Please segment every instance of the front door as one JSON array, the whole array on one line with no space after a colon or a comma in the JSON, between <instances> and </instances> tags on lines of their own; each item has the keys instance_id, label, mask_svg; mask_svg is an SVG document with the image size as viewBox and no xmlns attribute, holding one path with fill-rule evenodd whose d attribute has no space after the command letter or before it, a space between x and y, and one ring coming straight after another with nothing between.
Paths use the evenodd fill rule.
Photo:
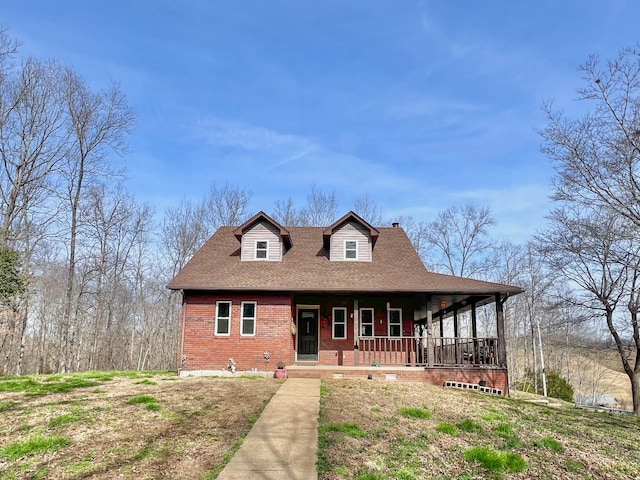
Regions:
<instances>
[{"instance_id":1,"label":"front door","mask_svg":"<svg viewBox=\"0 0 640 480\"><path fill-rule=\"evenodd\" d=\"M298 360L318 361L318 309L302 308L298 310L298 325L297 329L298 335Z\"/></svg>"}]
</instances>

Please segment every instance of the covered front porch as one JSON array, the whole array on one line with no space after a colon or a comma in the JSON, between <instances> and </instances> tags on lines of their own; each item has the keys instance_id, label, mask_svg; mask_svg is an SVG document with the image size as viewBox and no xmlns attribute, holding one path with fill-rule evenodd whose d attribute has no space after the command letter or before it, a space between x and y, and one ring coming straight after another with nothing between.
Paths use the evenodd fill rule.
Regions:
<instances>
[{"instance_id":1,"label":"covered front porch","mask_svg":"<svg viewBox=\"0 0 640 480\"><path fill-rule=\"evenodd\" d=\"M509 296L508 292L462 293L382 294L361 293L334 295L299 295L293 299L296 321L292 330L296 352L294 364L287 367L292 376L331 378L355 377L427 382L440 385L449 381L485 384L508 392L508 377L504 328L504 303ZM482 309L483 323L479 326L478 313Z\"/></svg>"}]
</instances>

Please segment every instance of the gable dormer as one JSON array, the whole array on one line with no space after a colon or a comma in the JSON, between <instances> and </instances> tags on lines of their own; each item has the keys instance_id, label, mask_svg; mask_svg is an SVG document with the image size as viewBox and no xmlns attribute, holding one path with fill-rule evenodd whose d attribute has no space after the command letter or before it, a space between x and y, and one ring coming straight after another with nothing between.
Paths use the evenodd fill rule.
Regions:
<instances>
[{"instance_id":1,"label":"gable dormer","mask_svg":"<svg viewBox=\"0 0 640 480\"><path fill-rule=\"evenodd\" d=\"M233 231L234 235L241 242L241 261L280 261L285 252L292 246L291 238L287 229L282 226L262 211L255 215Z\"/></svg>"},{"instance_id":2,"label":"gable dormer","mask_svg":"<svg viewBox=\"0 0 640 480\"><path fill-rule=\"evenodd\" d=\"M372 251L380 232L352 211L351 211L323 231L323 239L325 247L329 250L331 261L362 261L367 262L372 260Z\"/></svg>"}]
</instances>

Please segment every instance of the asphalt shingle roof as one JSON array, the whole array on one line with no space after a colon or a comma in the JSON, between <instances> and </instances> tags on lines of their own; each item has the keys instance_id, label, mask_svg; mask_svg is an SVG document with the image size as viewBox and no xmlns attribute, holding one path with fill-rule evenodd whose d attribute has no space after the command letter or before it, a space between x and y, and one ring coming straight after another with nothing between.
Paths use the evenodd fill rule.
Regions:
<instances>
[{"instance_id":1,"label":"asphalt shingle roof","mask_svg":"<svg viewBox=\"0 0 640 480\"><path fill-rule=\"evenodd\" d=\"M234 227L221 227L194 256L167 286L171 289L194 290L238 290L336 292L409 292L478 294L501 293L517 294L523 291L518 287L428 272L424 266L403 229L395 227L380 227L371 262L345 261L329 261L329 253L323 246L323 227L287 227L293 245L284 255L281 261L240 261L240 243L234 235Z\"/></svg>"}]
</instances>

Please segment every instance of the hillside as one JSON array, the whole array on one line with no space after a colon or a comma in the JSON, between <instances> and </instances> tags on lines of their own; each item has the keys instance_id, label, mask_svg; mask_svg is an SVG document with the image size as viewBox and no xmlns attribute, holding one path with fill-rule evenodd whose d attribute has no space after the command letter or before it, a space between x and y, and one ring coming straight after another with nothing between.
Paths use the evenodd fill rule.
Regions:
<instances>
[{"instance_id":1,"label":"hillside","mask_svg":"<svg viewBox=\"0 0 640 480\"><path fill-rule=\"evenodd\" d=\"M320 480L357 478L361 480L511 478L618 479L640 477L640 455L636 452L640 439L640 419L629 415L613 415L578 410L568 406L553 408L519 400L426 385L364 380L334 380L322 382L319 469ZM7 479L138 479L142 478L213 479L241 441L262 409L282 383L270 378L177 378L174 373L94 372L83 374L0 378L0 478Z\"/></svg>"}]
</instances>

